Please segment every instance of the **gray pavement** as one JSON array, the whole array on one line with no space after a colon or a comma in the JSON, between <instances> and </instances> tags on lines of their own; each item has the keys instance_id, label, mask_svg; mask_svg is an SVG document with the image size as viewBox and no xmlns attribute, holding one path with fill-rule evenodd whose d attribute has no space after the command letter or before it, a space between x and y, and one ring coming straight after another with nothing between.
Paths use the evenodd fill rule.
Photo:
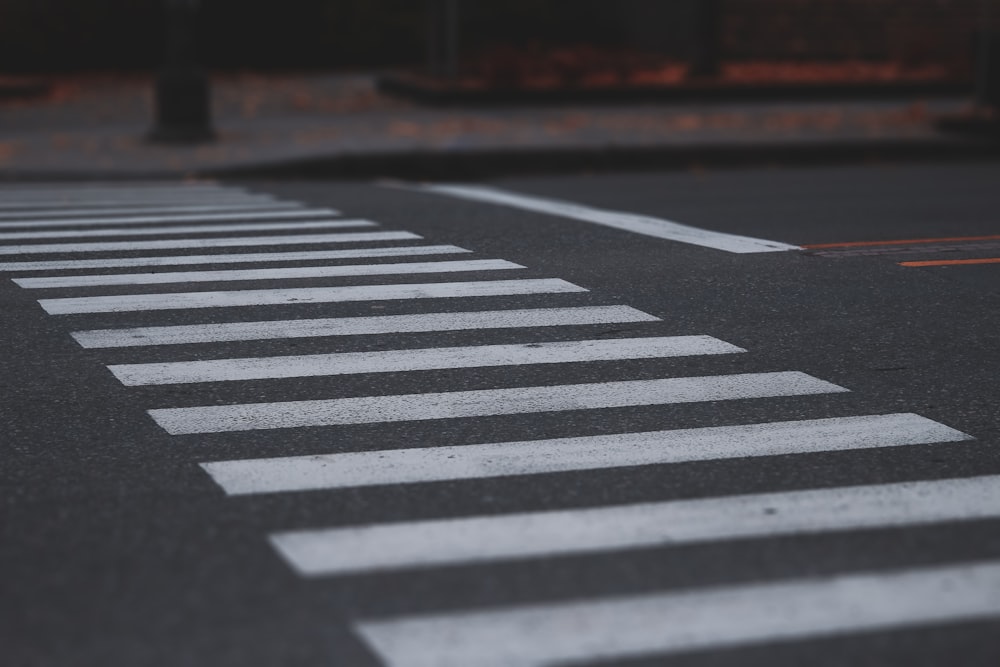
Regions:
<instances>
[{"instance_id":1,"label":"gray pavement","mask_svg":"<svg viewBox=\"0 0 1000 667\"><path fill-rule=\"evenodd\" d=\"M268 236L276 241L256 247L71 249L41 253L7 251L0 262L108 262L105 266L8 268L0 290L3 379L0 640L4 664L20 667L59 665L407 665L414 655L440 665L469 637L486 637L452 664L550 664L503 656L513 646L530 654L562 631L571 652L587 636L599 641L572 664L757 665L995 665L1000 655L995 629L1000 610L989 568L1000 556L996 535L1000 514L988 480L999 473L1000 263L904 266L899 262L996 259L997 165L977 164L676 172L505 178L489 184L505 190L803 246L804 250L738 254L618 230L563 215L550 215L377 184L300 181L226 183L379 224L375 231L409 230L422 239L277 245L288 231L93 237L78 219L105 196L153 201L142 184L108 184L112 192L55 212L79 238L12 237L54 230L27 222L2 228L3 244L148 242ZM422 532L369 552L353 528L407 526L419 521L507 518L565 510L603 536L592 511L688 500L718 502L769 493L765 514L779 522L808 505L796 492L822 492L811 528L736 537L726 504L660 541L549 552L547 531L511 543L534 554L410 565ZM944 430L920 445L859 447L866 439L895 437L893 428L864 432L841 451L823 449L827 436L792 438L787 453L756 454L746 433L709 458L542 470L492 477L421 461L446 447L534 441L510 465L546 460L543 440L604 437L613 456L630 434L910 413ZM373 360L379 351L511 344L527 354L546 344L706 335L745 349L746 353L483 366L222 381L125 387L107 366L358 352ZM454 394L605 383L603 401L621 382L797 372L850 391L646 404L490 413L510 399L493 392L465 417L427 419ZM589 291L452 298L396 299L56 314L53 300L118 294L117 307L136 294L148 302L176 293L476 282L509 280L566 281ZM228 496L198 464L351 453L396 456L394 450L416 451L418 458L394 470L417 479L360 486L361 475L386 475L384 461L326 488ZM13 283L30 277L327 266L483 259L509 259L525 269L459 273L234 280L38 289ZM373 422L272 428L257 422L193 421L189 432L171 434L147 410L355 398L376 400ZM282 320L282 337L240 336L167 345L82 346L69 335L76 331L251 323ZM447 330L441 323L460 312L633 308L659 320ZM345 528L324 566L364 553L359 570L310 575L293 550L281 555L268 537L319 528ZM665 604L681 594L680 628L706 608L705 644L669 649L654 612L607 637L645 595ZM906 506L895 522L850 523L860 486L905 484L921 482L931 504ZM433 328L293 338L288 332L313 318L380 318L432 315ZM450 244L473 252L436 257L236 259L236 254L347 251ZM546 625L544 634L490 615L480 636L466 625L477 614L541 606L570 611L569 625ZM381 621L442 615L455 633L403 636ZM384 396L439 394L418 418L395 420ZM50 185L5 189L3 201L36 199L21 210L64 203ZM796 614L777 585L819 584ZM218 264L139 266L146 258L222 256ZM575 616L611 599L626 603L610 618ZM630 652L627 638L647 627L656 638L652 648ZM722 526L714 538L688 541L683 532L704 523ZM861 592L843 608L824 581ZM356 409L337 402L305 416L323 419ZM289 475L272 469L246 482L282 484ZM746 643L726 643L726 631L755 627ZM402 564L368 572L364 563L395 558ZM217 194L176 194L189 207ZM976 592L986 593L986 612L969 611ZM966 484L987 481L969 505ZM900 588L891 588L899 573L917 573ZM500 524L486 524L486 552ZM750 618L777 620L769 633ZM885 603L888 622L869 617ZM936 482L959 485L938 497ZM572 448L551 461L566 467ZM959 514L931 521L942 507ZM819 529L830 516L847 524ZM851 589L844 577L869 577Z\"/></svg>"},{"instance_id":2,"label":"gray pavement","mask_svg":"<svg viewBox=\"0 0 1000 667\"><path fill-rule=\"evenodd\" d=\"M455 177L473 174L638 164L649 166L745 160L767 163L790 155L817 158L970 155L990 150L989 142L940 133L934 126L935 118L968 110L971 100L960 98L864 101L587 105L463 109L422 107L377 93L371 75L220 76L214 83L215 118L220 140L202 146L161 146L144 141L152 123L150 80L88 77L58 81L49 97L0 103L0 177L30 179L142 178L201 174L268 173L286 175L321 173L349 177L441 175Z\"/></svg>"}]
</instances>

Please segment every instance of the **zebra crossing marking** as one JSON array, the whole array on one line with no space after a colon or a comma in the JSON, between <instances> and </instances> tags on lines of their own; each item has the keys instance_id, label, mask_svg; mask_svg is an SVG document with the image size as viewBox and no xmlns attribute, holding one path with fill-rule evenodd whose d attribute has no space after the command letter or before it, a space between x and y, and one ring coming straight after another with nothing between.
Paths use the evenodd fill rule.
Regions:
<instances>
[{"instance_id":1,"label":"zebra crossing marking","mask_svg":"<svg viewBox=\"0 0 1000 667\"><path fill-rule=\"evenodd\" d=\"M195 248L203 249L212 248L287 245L314 245L332 243L353 243L423 239L419 235L403 231L382 231L380 232L255 236L215 238L198 238L145 241L121 241L0 246L0 255L73 253L82 252L128 251Z\"/></svg>"},{"instance_id":2,"label":"zebra crossing marking","mask_svg":"<svg viewBox=\"0 0 1000 667\"><path fill-rule=\"evenodd\" d=\"M24 211L0 211L0 220L22 220L27 221L58 216L68 224L89 216L108 216L154 214L198 213L234 213L271 210L275 211L300 210L306 208L303 204L296 202L284 202L268 200L256 203L252 201L244 203L197 205L176 205L106 208L94 208L60 213L49 209L41 210L37 207Z\"/></svg>"},{"instance_id":3,"label":"zebra crossing marking","mask_svg":"<svg viewBox=\"0 0 1000 667\"><path fill-rule=\"evenodd\" d=\"M38 289L153 284L241 281L264 281L288 279L439 273L506 270L524 269L524 266L503 260L461 260L457 261L415 262L377 264L325 266L183 272L117 274L22 278L12 281L23 288Z\"/></svg>"},{"instance_id":4,"label":"zebra crossing marking","mask_svg":"<svg viewBox=\"0 0 1000 667\"><path fill-rule=\"evenodd\" d=\"M320 221L261 223L184 226L169 227L113 228L77 230L6 232L0 232L0 240L27 239L41 239L142 236L211 233L265 231L294 231L374 227L378 224L365 220L324 220Z\"/></svg>"},{"instance_id":5,"label":"zebra crossing marking","mask_svg":"<svg viewBox=\"0 0 1000 667\"><path fill-rule=\"evenodd\" d=\"M399 333L585 325L660 321L655 317L626 306L552 308L381 316L260 321L76 331L71 334L82 347L89 348L107 348L278 339Z\"/></svg>"},{"instance_id":6,"label":"zebra crossing marking","mask_svg":"<svg viewBox=\"0 0 1000 667\"><path fill-rule=\"evenodd\" d=\"M468 297L587 292L586 289L558 279L523 279L513 280L424 283L385 284L381 285L194 292L56 298L39 300L39 304L50 314L66 314L99 313L234 307L247 307L271 305Z\"/></svg>"},{"instance_id":7,"label":"zebra crossing marking","mask_svg":"<svg viewBox=\"0 0 1000 667\"><path fill-rule=\"evenodd\" d=\"M57 270L70 270L110 268L126 268L221 264L264 263L331 260L405 256L436 255L471 253L472 251L452 245L429 245L422 246L378 247L335 250L225 254L105 258L88 260L60 260L17 262L0 262L0 272L15 272Z\"/></svg>"},{"instance_id":8,"label":"zebra crossing marking","mask_svg":"<svg viewBox=\"0 0 1000 667\"><path fill-rule=\"evenodd\" d=\"M439 519L276 533L271 536L271 543L297 573L307 577L365 574L374 572L577 555L699 543L922 525L1000 517L1000 476L830 488L623 505L592 508Z\"/></svg>"},{"instance_id":9,"label":"zebra crossing marking","mask_svg":"<svg viewBox=\"0 0 1000 667\"><path fill-rule=\"evenodd\" d=\"M577 437L530 441L425 447L289 457L237 460L202 463L202 467L229 496L493 478L650 465L909 446L972 440L972 436L912 413L869 416L833 418Z\"/></svg>"},{"instance_id":10,"label":"zebra crossing marking","mask_svg":"<svg viewBox=\"0 0 1000 667\"><path fill-rule=\"evenodd\" d=\"M1000 617L1000 563L988 561L887 572L869 572L828 577L609 598L593 601L567 602L357 622L355 629L387 667L551 667L564 664L667 655L682 652L826 637Z\"/></svg>"},{"instance_id":11,"label":"zebra crossing marking","mask_svg":"<svg viewBox=\"0 0 1000 667\"><path fill-rule=\"evenodd\" d=\"M739 353L745 350L708 336L676 336L499 345L484 345L269 357L112 365L107 368L126 386L202 383L374 373L390 373L428 370L646 359Z\"/></svg>"},{"instance_id":12,"label":"zebra crossing marking","mask_svg":"<svg viewBox=\"0 0 1000 667\"><path fill-rule=\"evenodd\" d=\"M67 219L65 218L0 222L0 229L24 227L37 228L70 226L79 227L97 226L113 224L124 225L140 225L183 222L205 222L235 220L243 221L258 220L302 219L339 216L341 212L330 208L303 208L292 210L245 211L241 212L213 213L172 214L119 217L98 217Z\"/></svg>"},{"instance_id":13,"label":"zebra crossing marking","mask_svg":"<svg viewBox=\"0 0 1000 667\"><path fill-rule=\"evenodd\" d=\"M416 421L657 405L846 392L844 388L799 372L775 372L611 382L466 391L196 407L155 409L148 411L151 417L171 435L289 428Z\"/></svg>"}]
</instances>

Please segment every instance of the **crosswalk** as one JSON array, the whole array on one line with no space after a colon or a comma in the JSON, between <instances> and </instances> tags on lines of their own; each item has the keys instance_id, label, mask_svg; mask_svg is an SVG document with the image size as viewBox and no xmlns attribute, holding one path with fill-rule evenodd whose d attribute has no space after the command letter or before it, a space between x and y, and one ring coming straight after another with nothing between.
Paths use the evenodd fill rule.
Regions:
<instances>
[{"instance_id":1,"label":"crosswalk","mask_svg":"<svg viewBox=\"0 0 1000 667\"><path fill-rule=\"evenodd\" d=\"M626 330L607 337L593 333L595 326L664 323L660 317L617 303L559 277L535 277L526 266L499 258L449 258L474 252L455 245L436 245L406 230L385 230L377 221L343 218L342 213L211 183L8 186L0 189L0 239L26 243L0 246L0 271L34 294L44 312L68 321L73 339L86 350L130 351L135 363L107 363L109 372L127 387L181 385L190 389L184 404L144 405L151 419L170 436L192 438L314 428L333 435L330 449L302 455L226 459L205 443L201 469L234 502L256 496L459 482L473 484L550 475L784 456L809 457L834 452L891 451L972 440L972 436L917 414L802 415L798 419L649 430L580 431L579 420L563 419L558 437L510 440L387 441L378 449L351 445L352 428L388 429L401 424L445 425L455 420L529 420L538 415L574 415L725 402L761 402L844 395L851 389L793 369L718 373L719 366L754 353L711 335L640 335ZM386 667L540 667L616 660L1000 617L1000 563L985 561L608 596L355 619L353 630ZM751 540L1000 519L1000 476L987 476L838 486L483 514L455 505L449 515L352 524L346 516L334 526L294 527L261 536L299 576L315 581L386 573L417 578L424 571L671 547L724 542L735 552ZM359 395L313 395L253 402L218 402L201 387L358 375L382 388ZM713 366L678 377L652 369L632 376L635 362L671 359ZM390 379L437 376L477 380L398 392ZM584 369L589 375L560 383L523 380L544 369ZM358 350L358 340L388 340L420 333L431 345L391 344ZM364 314L341 310L347 305L407 304L412 311ZM476 369L506 369L519 372L499 386ZM255 343L253 356L239 356L215 345ZM306 354L287 354L288 341L311 342L318 347ZM457 332L479 332L476 345L454 343ZM608 362L621 363L627 377L607 375ZM93 315L102 315L100 328L80 328Z\"/></svg>"}]
</instances>

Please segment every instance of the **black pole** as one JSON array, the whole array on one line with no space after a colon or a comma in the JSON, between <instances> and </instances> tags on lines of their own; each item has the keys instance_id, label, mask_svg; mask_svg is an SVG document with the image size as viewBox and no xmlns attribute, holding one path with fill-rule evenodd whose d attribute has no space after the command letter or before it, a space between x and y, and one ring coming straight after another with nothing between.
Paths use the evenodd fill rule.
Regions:
<instances>
[{"instance_id":1,"label":"black pole","mask_svg":"<svg viewBox=\"0 0 1000 667\"><path fill-rule=\"evenodd\" d=\"M165 0L166 22L166 52L165 65L158 75L155 87L155 123L150 135L150 140L167 143L198 143L212 140L214 136L211 121L209 80L197 61L196 36L197 18L200 0Z\"/></svg>"},{"instance_id":2,"label":"black pole","mask_svg":"<svg viewBox=\"0 0 1000 667\"><path fill-rule=\"evenodd\" d=\"M708 77L717 76L721 69L721 0L694 0L694 28L692 32L694 40L692 58L690 68L690 75L696 77Z\"/></svg>"},{"instance_id":3,"label":"black pole","mask_svg":"<svg viewBox=\"0 0 1000 667\"><path fill-rule=\"evenodd\" d=\"M1000 31L995 24L992 9L993 0L981 0L981 6L980 29L978 38L977 77L977 100L980 105L989 109L1000 110Z\"/></svg>"}]
</instances>

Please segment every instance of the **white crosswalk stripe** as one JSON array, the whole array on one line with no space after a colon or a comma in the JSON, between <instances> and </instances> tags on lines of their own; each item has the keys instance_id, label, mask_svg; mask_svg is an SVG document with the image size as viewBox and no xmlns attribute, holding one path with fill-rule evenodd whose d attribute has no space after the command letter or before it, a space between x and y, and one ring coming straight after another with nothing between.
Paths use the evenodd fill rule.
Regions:
<instances>
[{"instance_id":1,"label":"white crosswalk stripe","mask_svg":"<svg viewBox=\"0 0 1000 667\"><path fill-rule=\"evenodd\" d=\"M555 604L472 611L422 617L368 621L357 625L357 630L387 667L548 667L647 656L665 656L674 653L796 639L805 639L971 620L1000 618L1000 563L986 562L908 570L843 575L831 577Z\"/></svg>"},{"instance_id":2,"label":"white crosswalk stripe","mask_svg":"<svg viewBox=\"0 0 1000 667\"><path fill-rule=\"evenodd\" d=\"M60 212L49 209L40 210L36 207L26 211L0 211L0 220L21 220L28 221L47 218L60 219L70 224L74 221L94 216L118 216L148 214L209 213L235 213L261 211L281 211L300 210L305 208L303 204L296 202L279 202L267 199L254 203L254 200L229 204L141 206L125 206L114 208L87 208L73 207L69 210ZM0 208L10 208L6 202L0 202Z\"/></svg>"},{"instance_id":3,"label":"white crosswalk stripe","mask_svg":"<svg viewBox=\"0 0 1000 667\"><path fill-rule=\"evenodd\" d=\"M274 458L223 461L201 464L229 496L490 478L637 466L908 446L969 440L970 436L916 414L900 414L808 420L527 441L427 447Z\"/></svg>"},{"instance_id":4,"label":"white crosswalk stripe","mask_svg":"<svg viewBox=\"0 0 1000 667\"><path fill-rule=\"evenodd\" d=\"M670 337L598 340L508 345L490 345L290 356L116 365L108 366L112 373L125 385L134 386L324 376L370 373L390 373L423 370L661 358L736 353L744 350L707 336Z\"/></svg>"},{"instance_id":5,"label":"white crosswalk stripe","mask_svg":"<svg viewBox=\"0 0 1000 667\"><path fill-rule=\"evenodd\" d=\"M277 549L298 572L306 576L332 575L601 552L628 549L797 534L905 526L1000 517L1000 475L976 478L824 489L580 509L426 521L280 533L270 538Z\"/></svg>"},{"instance_id":6,"label":"white crosswalk stripe","mask_svg":"<svg viewBox=\"0 0 1000 667\"><path fill-rule=\"evenodd\" d=\"M585 289L559 279L525 279L515 280L401 284L362 286L195 292L58 298L38 301L44 310L51 314L66 314L235 307L248 307L268 305L446 298L584 292Z\"/></svg>"},{"instance_id":7,"label":"white crosswalk stripe","mask_svg":"<svg viewBox=\"0 0 1000 667\"><path fill-rule=\"evenodd\" d=\"M34 229L49 227L63 227L67 226L80 227L111 225L143 225L184 222L204 222L232 220L237 221L325 218L339 216L341 212L328 208L311 209L302 208L291 210L246 211L218 213L205 212L116 217L95 217L68 219L64 218L22 220L0 222L0 229L24 227Z\"/></svg>"},{"instance_id":8,"label":"white crosswalk stripe","mask_svg":"<svg viewBox=\"0 0 1000 667\"><path fill-rule=\"evenodd\" d=\"M85 260L57 260L26 262L0 262L0 272L14 272L66 270L153 267L194 265L268 263L372 258L383 257L460 254L472 252L453 245L357 248L338 250L197 255L125 257Z\"/></svg>"},{"instance_id":9,"label":"white crosswalk stripe","mask_svg":"<svg viewBox=\"0 0 1000 667\"><path fill-rule=\"evenodd\" d=\"M36 232L32 231L20 232L0 232L0 241L18 239L41 239L146 236L184 234L266 231L293 231L373 227L378 225L369 221L361 220L323 220L323 221L212 225L161 227L124 228L120 227L101 229L67 230Z\"/></svg>"},{"instance_id":10,"label":"white crosswalk stripe","mask_svg":"<svg viewBox=\"0 0 1000 667\"><path fill-rule=\"evenodd\" d=\"M418 262L259 269L154 273L25 278L15 279L15 283L24 288L34 289L87 287L98 286L237 281L263 281L291 279L408 274L442 273L523 269L522 265L502 260L467 260L463 261Z\"/></svg>"},{"instance_id":11,"label":"white crosswalk stripe","mask_svg":"<svg viewBox=\"0 0 1000 667\"><path fill-rule=\"evenodd\" d=\"M227 384L225 388L261 390L261 403L187 399L182 408L169 397L147 413L163 430L206 449L201 468L229 497L411 486L406 492L431 492L433 483L490 481L495 490L518 484L514 477L589 473L646 466L713 465L760 457L860 456L860 452L961 446L972 436L913 413L835 416L796 413L790 422L751 416L743 423L643 431L580 430L576 419L553 420L555 438L504 441L485 429L495 423L531 429L536 415L581 412L594 424L604 415L672 416L672 410L711 410L713 403L751 401L763 413L793 397L819 397L803 404L828 406L849 389L798 371L703 374L688 370L652 379L649 364L617 365L611 378L600 363L691 357L668 363L697 368L699 355L734 355L747 350L698 331L663 332L668 322L625 305L581 305L586 288L555 278L399 283L400 277L354 285L294 287L284 281L524 269L504 259L409 261L277 267L273 264L470 253L452 245L377 245L423 238L408 231L251 235L236 234L377 225L374 221L324 219L341 213L214 184L152 183L0 187L1 240L213 233L224 236L0 245L0 255L78 255L0 262L2 272L38 272L13 281L26 289L80 289L117 286L182 285L173 292L48 297L37 301L48 314L78 316L169 311L149 326L77 330L72 335L82 347L128 357L107 367L125 386ZM421 613L418 599L406 617L356 621L354 628L386 667L544 667L581 662L665 656L681 652L1000 617L1000 563L975 562L685 590L526 603L512 607L458 607L447 613ZM608 501L583 507L537 508L530 499L505 513L463 508L461 498L427 518L413 518L405 507L390 519L353 523L348 511L288 530L276 525L268 537L276 553L303 577L353 577L389 572L412 578L432 568L445 577L456 567L481 567L715 542L736 551L753 539L900 528L923 529L1000 517L1000 475L973 477L827 486L736 493L716 490L691 499ZM792 246L690 228L670 222L456 185L448 194L550 213L736 253L784 251ZM209 433L238 446L252 432L312 428L296 455L220 460ZM282 379L375 374L331 398L282 399ZM434 379L464 378L446 391L351 391L353 387L445 370ZM526 377L564 367L587 373L585 383L530 379L491 385L489 367L516 369ZM275 281L271 288L196 291L199 284L220 281ZM259 251L130 256L133 252L255 248ZM239 320L247 308L281 306L274 319ZM288 355L283 342L312 337L311 354ZM385 442L351 441L356 425L368 425ZM384 314L336 313L351 303L391 309ZM231 269L157 271L162 267L243 264ZM249 343L253 352L219 352L212 344ZM479 297L504 297L503 305L474 310ZM355 345L358 336L381 336L372 352ZM442 435L406 441L411 427ZM127 271L82 275L45 273L106 269ZM418 309L424 299L447 299L425 311ZM333 432L329 448L316 444ZM369 244L332 250L326 245ZM489 335L510 330L492 344ZM278 246L317 246L279 251Z\"/></svg>"},{"instance_id":12,"label":"white crosswalk stripe","mask_svg":"<svg viewBox=\"0 0 1000 667\"><path fill-rule=\"evenodd\" d=\"M384 232L342 233L299 235L282 235L214 238L197 238L143 241L121 241L0 246L0 255L43 254L130 251L195 248L200 249L238 247L287 245L316 245L332 243L354 243L409 240L418 240L422 238L418 235L403 231L388 231Z\"/></svg>"},{"instance_id":13,"label":"white crosswalk stripe","mask_svg":"<svg viewBox=\"0 0 1000 667\"><path fill-rule=\"evenodd\" d=\"M188 325L81 331L73 332L73 336L84 348L105 348L297 338L368 335L379 334L563 326L660 321L655 317L625 306L599 306L560 308L467 312L365 317L325 318Z\"/></svg>"},{"instance_id":14,"label":"white crosswalk stripe","mask_svg":"<svg viewBox=\"0 0 1000 667\"><path fill-rule=\"evenodd\" d=\"M185 434L443 419L659 405L786 396L798 396L843 392L847 389L798 372L764 373L597 383L354 398L149 410L153 419L170 434Z\"/></svg>"}]
</instances>

